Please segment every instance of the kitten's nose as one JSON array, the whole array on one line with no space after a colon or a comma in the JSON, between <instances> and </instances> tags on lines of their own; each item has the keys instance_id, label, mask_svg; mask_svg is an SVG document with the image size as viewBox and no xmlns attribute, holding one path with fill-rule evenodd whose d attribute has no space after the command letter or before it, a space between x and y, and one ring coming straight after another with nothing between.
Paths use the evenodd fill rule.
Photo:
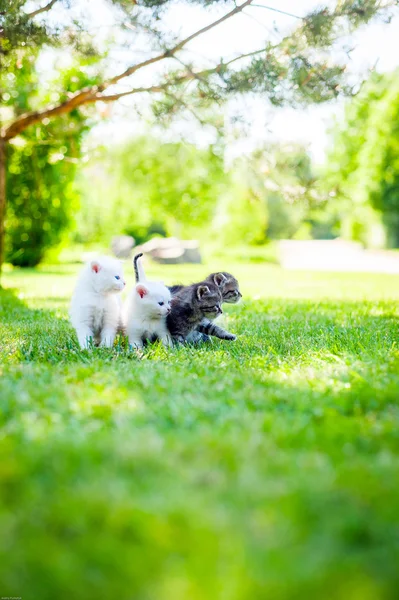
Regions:
<instances>
[{"instance_id":1,"label":"kitten's nose","mask_svg":"<svg viewBox=\"0 0 399 600\"><path fill-rule=\"evenodd\" d=\"M223 314L223 312L221 308L219 306L218 308L218 312L219 314Z\"/></svg>"}]
</instances>

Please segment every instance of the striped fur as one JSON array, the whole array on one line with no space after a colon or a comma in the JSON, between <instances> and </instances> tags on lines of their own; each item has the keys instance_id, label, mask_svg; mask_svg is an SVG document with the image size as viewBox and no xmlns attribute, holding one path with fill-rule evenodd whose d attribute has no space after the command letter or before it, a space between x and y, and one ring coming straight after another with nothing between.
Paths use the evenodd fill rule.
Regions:
<instances>
[{"instance_id":1,"label":"striped fur","mask_svg":"<svg viewBox=\"0 0 399 600\"><path fill-rule=\"evenodd\" d=\"M143 253L138 253L140 254L135 255L133 261L135 275L135 279L136 283L142 282L146 280L145 274L141 263L142 262L138 260L143 256Z\"/></svg>"},{"instance_id":2,"label":"striped fur","mask_svg":"<svg viewBox=\"0 0 399 600\"><path fill-rule=\"evenodd\" d=\"M238 281L234 276L229 273L225 272L219 272L217 273L213 273L206 278L206 281L211 281L215 283L220 289L223 299L223 303L235 303L239 302L243 295L240 293Z\"/></svg>"},{"instance_id":3,"label":"striped fur","mask_svg":"<svg viewBox=\"0 0 399 600\"><path fill-rule=\"evenodd\" d=\"M209 275L205 281L212 283L218 287L222 296L222 302L233 303L239 302L242 296L239 290L239 285L237 279L229 273L225 272L217 272ZM211 319L204 318L201 322L187 337L187 342L195 344L209 340L209 335L225 340L232 341L236 340L236 336L228 332L221 327L213 323ZM168 286L173 296L179 293L185 287L182 285Z\"/></svg>"},{"instance_id":4,"label":"striped fur","mask_svg":"<svg viewBox=\"0 0 399 600\"><path fill-rule=\"evenodd\" d=\"M226 331L222 328L215 324L209 320L205 319L196 327L196 331L197 331L208 336L213 336L224 340L235 341L237 336Z\"/></svg>"},{"instance_id":5,"label":"striped fur","mask_svg":"<svg viewBox=\"0 0 399 600\"><path fill-rule=\"evenodd\" d=\"M170 333L174 341L180 343L185 343L190 333L205 319L212 319L222 313L221 305L222 299L218 286L210 282L202 282L184 287L172 296L171 311L167 318L167 325Z\"/></svg>"}]
</instances>

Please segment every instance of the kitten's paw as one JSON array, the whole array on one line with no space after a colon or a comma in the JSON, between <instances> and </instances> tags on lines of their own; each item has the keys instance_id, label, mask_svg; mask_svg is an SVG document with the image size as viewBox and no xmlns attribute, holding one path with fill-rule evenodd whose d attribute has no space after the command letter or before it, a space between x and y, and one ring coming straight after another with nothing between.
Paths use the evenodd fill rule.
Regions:
<instances>
[{"instance_id":1,"label":"kitten's paw","mask_svg":"<svg viewBox=\"0 0 399 600\"><path fill-rule=\"evenodd\" d=\"M181 345L186 345L187 343L186 339L184 338L185 337L180 335L175 337L174 336L173 341L174 345L178 346Z\"/></svg>"},{"instance_id":2,"label":"kitten's paw","mask_svg":"<svg viewBox=\"0 0 399 600\"><path fill-rule=\"evenodd\" d=\"M163 338L162 337L161 341L165 348L169 348L173 346L173 344L172 339L168 336L167 336Z\"/></svg>"},{"instance_id":3,"label":"kitten's paw","mask_svg":"<svg viewBox=\"0 0 399 600\"><path fill-rule=\"evenodd\" d=\"M100 343L99 347L104 348L105 348L109 349L113 347L114 343L114 341L108 340L104 340Z\"/></svg>"},{"instance_id":4,"label":"kitten's paw","mask_svg":"<svg viewBox=\"0 0 399 600\"><path fill-rule=\"evenodd\" d=\"M225 339L228 341L236 341L237 337L237 336L233 334L229 334Z\"/></svg>"}]
</instances>

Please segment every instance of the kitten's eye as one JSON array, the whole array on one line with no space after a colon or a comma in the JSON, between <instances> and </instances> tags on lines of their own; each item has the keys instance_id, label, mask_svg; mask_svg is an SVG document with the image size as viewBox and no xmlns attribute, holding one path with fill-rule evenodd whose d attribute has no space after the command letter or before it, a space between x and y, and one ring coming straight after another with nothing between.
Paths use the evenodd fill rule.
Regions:
<instances>
[{"instance_id":1,"label":"kitten's eye","mask_svg":"<svg viewBox=\"0 0 399 600\"><path fill-rule=\"evenodd\" d=\"M164 302L158 302L159 306L163 306L164 304Z\"/></svg>"},{"instance_id":2,"label":"kitten's eye","mask_svg":"<svg viewBox=\"0 0 399 600\"><path fill-rule=\"evenodd\" d=\"M116 280L120 280L120 276L116 275L115 278Z\"/></svg>"}]
</instances>

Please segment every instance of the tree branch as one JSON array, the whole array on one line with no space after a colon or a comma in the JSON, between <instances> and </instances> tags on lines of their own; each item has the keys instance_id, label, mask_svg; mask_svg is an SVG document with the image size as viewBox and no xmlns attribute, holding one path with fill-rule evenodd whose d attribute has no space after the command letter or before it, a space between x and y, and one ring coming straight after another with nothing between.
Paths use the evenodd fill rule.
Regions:
<instances>
[{"instance_id":1,"label":"tree branch","mask_svg":"<svg viewBox=\"0 0 399 600\"><path fill-rule=\"evenodd\" d=\"M267 51L263 47L262 49L238 56L226 62L221 62L214 67L196 72L190 71L167 82L154 86L133 88L127 91L108 95L101 94L102 86L98 86L91 88L86 88L76 93L67 100L60 104L55 106L30 113L23 114L7 127L4 128L0 137L6 140L9 140L19 134L29 126L44 119L68 113L75 108L88 104L92 104L98 102L113 102L123 97L139 93L158 93L165 92L171 87L195 79L199 80L214 73L218 73L225 67L239 60L257 55Z\"/></svg>"},{"instance_id":2,"label":"tree branch","mask_svg":"<svg viewBox=\"0 0 399 600\"><path fill-rule=\"evenodd\" d=\"M267 47L269 48L264 48L240 55L226 62L219 65L218 64L217 70L219 67L219 70L221 65L226 66L230 65L235 62L242 59L258 55L269 50L274 47Z\"/></svg>"},{"instance_id":3,"label":"tree branch","mask_svg":"<svg viewBox=\"0 0 399 600\"><path fill-rule=\"evenodd\" d=\"M92 98L87 99L84 103L86 104L92 102L101 101L105 102L118 100L120 98L138 93L151 93L166 92L168 88L194 79L206 83L205 77L214 73L220 72L222 68L230 65L239 60L257 55L267 51L269 49L263 48L252 52L238 56L226 62L221 62L214 67L196 72L193 71L184 65L188 70L188 72L160 85L156 86L133 88L129 91L118 93L111 95L103 95L98 93Z\"/></svg>"},{"instance_id":4,"label":"tree branch","mask_svg":"<svg viewBox=\"0 0 399 600\"><path fill-rule=\"evenodd\" d=\"M165 93L170 97L177 103L193 115L194 118L203 126L207 125L207 124L195 111L192 107L191 107L179 97L174 94L167 92Z\"/></svg>"},{"instance_id":5,"label":"tree branch","mask_svg":"<svg viewBox=\"0 0 399 600\"><path fill-rule=\"evenodd\" d=\"M253 0L245 0L245 2L227 13L222 17L187 37L174 46L151 58L131 66L123 72L105 81L101 84L78 91L65 101L60 104L37 111L33 111L29 113L22 114L9 125L2 130L0 137L6 140L16 136L29 126L40 121L45 118L49 118L68 113L75 108L84 104L92 103L98 101L109 101L133 93L139 93L135 90L143 91L149 91L148 89L138 88L132 91L110 96L101 96L101 92L105 90L110 86L131 75L137 71L152 64L171 57L194 39L203 34L242 11L245 7L250 5ZM186 74L174 82L167 84L169 86L184 81L193 77L193 75ZM224 65L220 64L216 68L204 71L195 75L196 77L216 71ZM41 12L49 9L57 0L51 0L51 2L42 9L37 9ZM38 14L37 10L34 14Z\"/></svg>"},{"instance_id":6,"label":"tree branch","mask_svg":"<svg viewBox=\"0 0 399 600\"><path fill-rule=\"evenodd\" d=\"M36 10L30 13L25 14L28 18L32 18L44 12L45 12L49 11L52 7L57 1L58 0L51 0L48 4L43 7Z\"/></svg>"},{"instance_id":7,"label":"tree branch","mask_svg":"<svg viewBox=\"0 0 399 600\"><path fill-rule=\"evenodd\" d=\"M90 101L89 99L93 94L93 88L87 88L79 91L63 102L57 105L28 113L22 114L12 122L9 126L5 127L1 133L1 138L8 140L19 134L29 126L39 122L43 119L69 113L75 108Z\"/></svg>"},{"instance_id":8,"label":"tree branch","mask_svg":"<svg viewBox=\"0 0 399 600\"><path fill-rule=\"evenodd\" d=\"M134 88L125 92L118 93L110 95L104 95L98 94L87 100L84 104L99 102L112 102L129 95L140 93L156 93L165 92L168 86L173 84L172 83L168 84L157 86Z\"/></svg>"},{"instance_id":9,"label":"tree branch","mask_svg":"<svg viewBox=\"0 0 399 600\"><path fill-rule=\"evenodd\" d=\"M252 6L258 8L262 8L275 12L301 20L303 20L303 17L281 10L276 8L264 5L258 4L252 4Z\"/></svg>"},{"instance_id":10,"label":"tree branch","mask_svg":"<svg viewBox=\"0 0 399 600\"><path fill-rule=\"evenodd\" d=\"M246 6L250 5L253 0L246 0L244 3L236 7L228 13L227 13L222 17L187 37L171 48L166 50L162 53L152 58L132 66L127 69L122 73L108 80L108 85L116 83L121 79L130 75L142 68L173 56L173 55L179 51L191 41L197 37L205 33L235 15L241 12Z\"/></svg>"}]
</instances>

